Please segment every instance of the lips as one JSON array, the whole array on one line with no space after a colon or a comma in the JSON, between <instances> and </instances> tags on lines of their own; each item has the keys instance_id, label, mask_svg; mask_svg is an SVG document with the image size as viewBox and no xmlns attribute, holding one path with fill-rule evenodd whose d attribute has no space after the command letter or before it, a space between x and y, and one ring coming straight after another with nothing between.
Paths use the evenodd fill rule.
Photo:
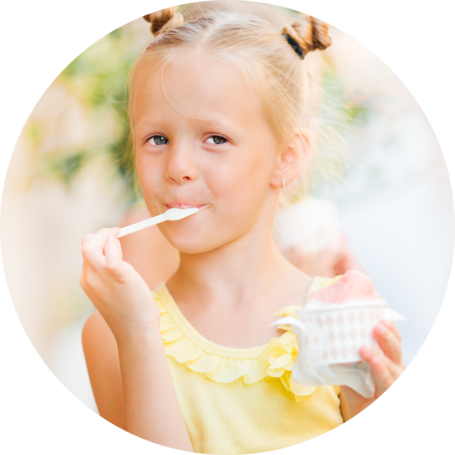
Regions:
<instances>
[{"instance_id":1,"label":"lips","mask_svg":"<svg viewBox=\"0 0 455 455\"><path fill-rule=\"evenodd\" d=\"M195 207L199 209L206 206L206 204L197 204L186 202L172 202L174 203L165 204L167 209L173 208L177 208L182 209L191 208Z\"/></svg>"}]
</instances>

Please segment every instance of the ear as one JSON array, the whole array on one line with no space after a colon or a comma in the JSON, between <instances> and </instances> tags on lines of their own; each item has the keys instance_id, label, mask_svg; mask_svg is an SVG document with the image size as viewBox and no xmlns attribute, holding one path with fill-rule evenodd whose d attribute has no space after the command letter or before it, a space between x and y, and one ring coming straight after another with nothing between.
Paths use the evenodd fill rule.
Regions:
<instances>
[{"instance_id":1,"label":"ear","mask_svg":"<svg viewBox=\"0 0 455 455\"><path fill-rule=\"evenodd\" d=\"M302 170L302 161L307 152L309 145L308 139L300 134L296 134L284 146L281 153L278 157L276 167L271 182L272 185L276 187L281 187L283 178L286 186L290 183L299 175Z\"/></svg>"}]
</instances>

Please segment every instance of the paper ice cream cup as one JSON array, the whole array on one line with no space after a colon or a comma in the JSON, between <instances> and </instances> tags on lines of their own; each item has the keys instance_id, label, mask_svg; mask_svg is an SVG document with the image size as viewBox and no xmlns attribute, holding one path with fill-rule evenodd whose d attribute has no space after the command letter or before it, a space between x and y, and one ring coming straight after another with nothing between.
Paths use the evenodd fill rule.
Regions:
<instances>
[{"instance_id":1,"label":"paper ice cream cup","mask_svg":"<svg viewBox=\"0 0 455 455\"><path fill-rule=\"evenodd\" d=\"M366 398L371 398L375 392L375 384L372 377L369 362L363 362L359 352L362 347L381 349L373 336L373 329L382 320L393 321L404 320L405 318L389 308L386 302L375 292L370 278L359 271L349 270L342 277L338 277L332 285L323 287L311 293L305 305L293 315L289 315L274 322L275 325L287 324L296 335L298 347L297 357L292 369L292 379L298 384L304 386L335 385L346 385Z\"/></svg>"},{"instance_id":2,"label":"paper ice cream cup","mask_svg":"<svg viewBox=\"0 0 455 455\"><path fill-rule=\"evenodd\" d=\"M343 304L308 305L297 313L298 318L306 328L307 334L307 343L306 352L310 363L316 366L357 362L363 360L358 352L363 345L369 348L379 347L372 335L373 329L385 316L387 305L385 301L364 303L356 302L351 304L347 302Z\"/></svg>"}]
</instances>

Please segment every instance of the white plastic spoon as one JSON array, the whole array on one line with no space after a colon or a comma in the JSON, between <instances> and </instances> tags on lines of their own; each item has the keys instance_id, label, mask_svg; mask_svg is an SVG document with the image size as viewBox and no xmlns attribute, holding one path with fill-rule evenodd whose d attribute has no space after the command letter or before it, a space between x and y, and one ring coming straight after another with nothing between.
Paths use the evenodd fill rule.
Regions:
<instances>
[{"instance_id":1,"label":"white plastic spoon","mask_svg":"<svg viewBox=\"0 0 455 455\"><path fill-rule=\"evenodd\" d=\"M165 221L173 221L180 220L194 214L198 212L198 210L195 206L191 208L182 209L176 208L172 208L168 210L162 214L140 222L121 228L119 234L116 238L119 238Z\"/></svg>"}]
</instances>

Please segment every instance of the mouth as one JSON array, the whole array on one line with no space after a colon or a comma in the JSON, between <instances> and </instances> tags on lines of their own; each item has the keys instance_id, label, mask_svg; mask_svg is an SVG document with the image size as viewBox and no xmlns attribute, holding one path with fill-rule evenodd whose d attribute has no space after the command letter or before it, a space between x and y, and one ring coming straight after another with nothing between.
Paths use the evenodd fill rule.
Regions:
<instances>
[{"instance_id":1,"label":"mouth","mask_svg":"<svg viewBox=\"0 0 455 455\"><path fill-rule=\"evenodd\" d=\"M207 206L207 204L201 204L199 205L186 202L174 202L176 203L165 204L166 208L166 210L168 210L172 208L186 209L187 208L196 208L199 210Z\"/></svg>"}]
</instances>

